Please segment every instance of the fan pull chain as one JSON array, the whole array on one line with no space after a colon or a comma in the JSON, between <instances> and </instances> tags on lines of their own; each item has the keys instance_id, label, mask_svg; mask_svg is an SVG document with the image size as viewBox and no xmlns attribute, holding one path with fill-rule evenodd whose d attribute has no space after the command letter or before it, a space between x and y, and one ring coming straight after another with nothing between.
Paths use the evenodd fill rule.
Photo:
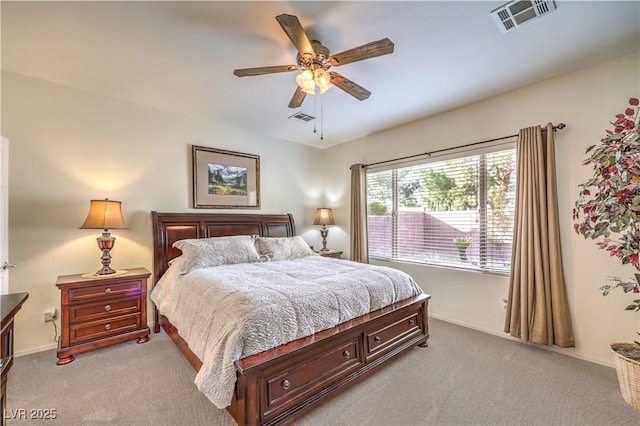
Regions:
<instances>
[{"instance_id":1,"label":"fan pull chain","mask_svg":"<svg viewBox=\"0 0 640 426\"><path fill-rule=\"evenodd\" d=\"M314 114L313 112L314 118L313 120L314 126L313 132L315 135L316 131L316 116L317 118L316 109L317 101L316 96L313 97L314 101Z\"/></svg>"},{"instance_id":2,"label":"fan pull chain","mask_svg":"<svg viewBox=\"0 0 640 426\"><path fill-rule=\"evenodd\" d=\"M320 94L320 140L323 140L323 121L324 117L323 110L323 102L322 91Z\"/></svg>"}]
</instances>

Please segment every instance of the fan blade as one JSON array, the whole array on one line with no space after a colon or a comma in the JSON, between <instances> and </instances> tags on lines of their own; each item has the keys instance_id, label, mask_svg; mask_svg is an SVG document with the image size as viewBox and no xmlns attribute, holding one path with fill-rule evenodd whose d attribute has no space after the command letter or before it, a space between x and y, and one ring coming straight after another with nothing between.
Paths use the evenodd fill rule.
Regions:
<instances>
[{"instance_id":1,"label":"fan blade","mask_svg":"<svg viewBox=\"0 0 640 426\"><path fill-rule=\"evenodd\" d=\"M252 68L238 69L234 70L234 75L240 77L260 75L274 73L287 72L291 71L295 71L299 69L297 65L283 65L281 66L276 66L260 67Z\"/></svg>"},{"instance_id":2,"label":"fan blade","mask_svg":"<svg viewBox=\"0 0 640 426\"><path fill-rule=\"evenodd\" d=\"M305 98L306 94L305 92L300 89L300 87L296 87L296 91L292 97L288 106L290 108L296 108L300 107Z\"/></svg>"},{"instance_id":3,"label":"fan blade","mask_svg":"<svg viewBox=\"0 0 640 426\"><path fill-rule=\"evenodd\" d=\"M329 74L331 78L331 83L361 101L367 99L371 94L371 92L359 85L353 82L341 75L335 72L331 71Z\"/></svg>"},{"instance_id":4,"label":"fan blade","mask_svg":"<svg viewBox=\"0 0 640 426\"><path fill-rule=\"evenodd\" d=\"M331 56L329 59L332 66L338 66L387 54L393 53L394 49L394 44L387 38L385 38L380 40L368 43L346 51L341 52Z\"/></svg>"},{"instance_id":5,"label":"fan blade","mask_svg":"<svg viewBox=\"0 0 640 426\"><path fill-rule=\"evenodd\" d=\"M306 54L315 55L315 52L308 38L297 17L293 15L283 14L276 16L276 19L297 49L300 55L303 56Z\"/></svg>"}]
</instances>

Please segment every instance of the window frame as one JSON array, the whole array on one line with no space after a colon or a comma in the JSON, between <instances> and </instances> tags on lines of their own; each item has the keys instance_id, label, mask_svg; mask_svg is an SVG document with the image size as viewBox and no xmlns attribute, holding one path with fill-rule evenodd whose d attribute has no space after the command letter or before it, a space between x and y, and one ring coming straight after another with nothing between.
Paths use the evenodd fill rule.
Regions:
<instances>
[{"instance_id":1,"label":"window frame","mask_svg":"<svg viewBox=\"0 0 640 426\"><path fill-rule=\"evenodd\" d=\"M409 263L434 267L449 268L472 272L505 276L509 275L509 270L488 267L488 254L487 250L489 238L488 229L488 211L487 206L489 199L488 174L488 167L487 156L491 153L513 150L514 154L513 170L516 175L518 158L516 146L516 137L513 138L479 148L459 150L452 148L453 152L449 152L438 155L425 154L405 161L392 161L381 163L376 167L367 167L367 222L369 222L369 211L368 188L370 174L386 171L391 171L391 256L389 257L373 253L369 249L369 257L374 260ZM398 227L399 199L399 187L398 170L409 167L464 158L473 156L479 156L478 178L479 232L479 262L475 267L402 258L398 257L398 242L399 238ZM517 175L514 191L514 198L517 188ZM509 252L509 266L513 260ZM370 245L370 240L368 235L366 244ZM515 225L515 217L512 217L512 224ZM512 210L515 216L515 204Z\"/></svg>"}]
</instances>

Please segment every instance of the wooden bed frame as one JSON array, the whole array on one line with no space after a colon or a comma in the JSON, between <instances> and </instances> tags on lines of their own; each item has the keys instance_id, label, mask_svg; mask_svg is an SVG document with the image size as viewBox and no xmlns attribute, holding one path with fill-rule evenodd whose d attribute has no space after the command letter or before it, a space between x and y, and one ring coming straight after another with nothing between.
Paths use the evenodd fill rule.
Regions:
<instances>
[{"instance_id":1,"label":"wooden bed frame","mask_svg":"<svg viewBox=\"0 0 640 426\"><path fill-rule=\"evenodd\" d=\"M239 425L288 424L343 390L373 373L394 357L416 346L427 346L428 332L428 295L422 294L346 322L335 327L240 360L236 361L237 381L232 403L227 409ZM154 253L154 284L168 268L168 262L179 255L181 251L172 247L173 242L181 239L236 235L257 235L269 237L295 236L293 215L173 213L160 213L152 211ZM167 318L154 307L155 322L154 332L158 333L161 326L197 371L203 363L190 349Z\"/></svg>"}]
</instances>

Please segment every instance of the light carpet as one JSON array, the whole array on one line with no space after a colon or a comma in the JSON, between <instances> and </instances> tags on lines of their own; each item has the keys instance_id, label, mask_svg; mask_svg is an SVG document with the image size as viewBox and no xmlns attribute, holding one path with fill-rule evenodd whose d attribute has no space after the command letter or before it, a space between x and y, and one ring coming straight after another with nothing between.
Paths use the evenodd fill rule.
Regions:
<instances>
[{"instance_id":1,"label":"light carpet","mask_svg":"<svg viewBox=\"0 0 640 426\"><path fill-rule=\"evenodd\" d=\"M434 319L429 322L431 335L428 348L415 348L372 376L329 401L298 421L300 425L640 425L640 414L625 403L620 394L614 369ZM164 333L152 334L150 341L140 345L133 341L77 355L75 361L65 366L55 366L55 351L51 350L16 358L8 378L7 425L44 424L81 425L235 425L227 411L217 409L192 384L196 373ZM54 410L57 415L55 420L15 419L10 418L24 411L27 417L39 410Z\"/></svg>"}]
</instances>

